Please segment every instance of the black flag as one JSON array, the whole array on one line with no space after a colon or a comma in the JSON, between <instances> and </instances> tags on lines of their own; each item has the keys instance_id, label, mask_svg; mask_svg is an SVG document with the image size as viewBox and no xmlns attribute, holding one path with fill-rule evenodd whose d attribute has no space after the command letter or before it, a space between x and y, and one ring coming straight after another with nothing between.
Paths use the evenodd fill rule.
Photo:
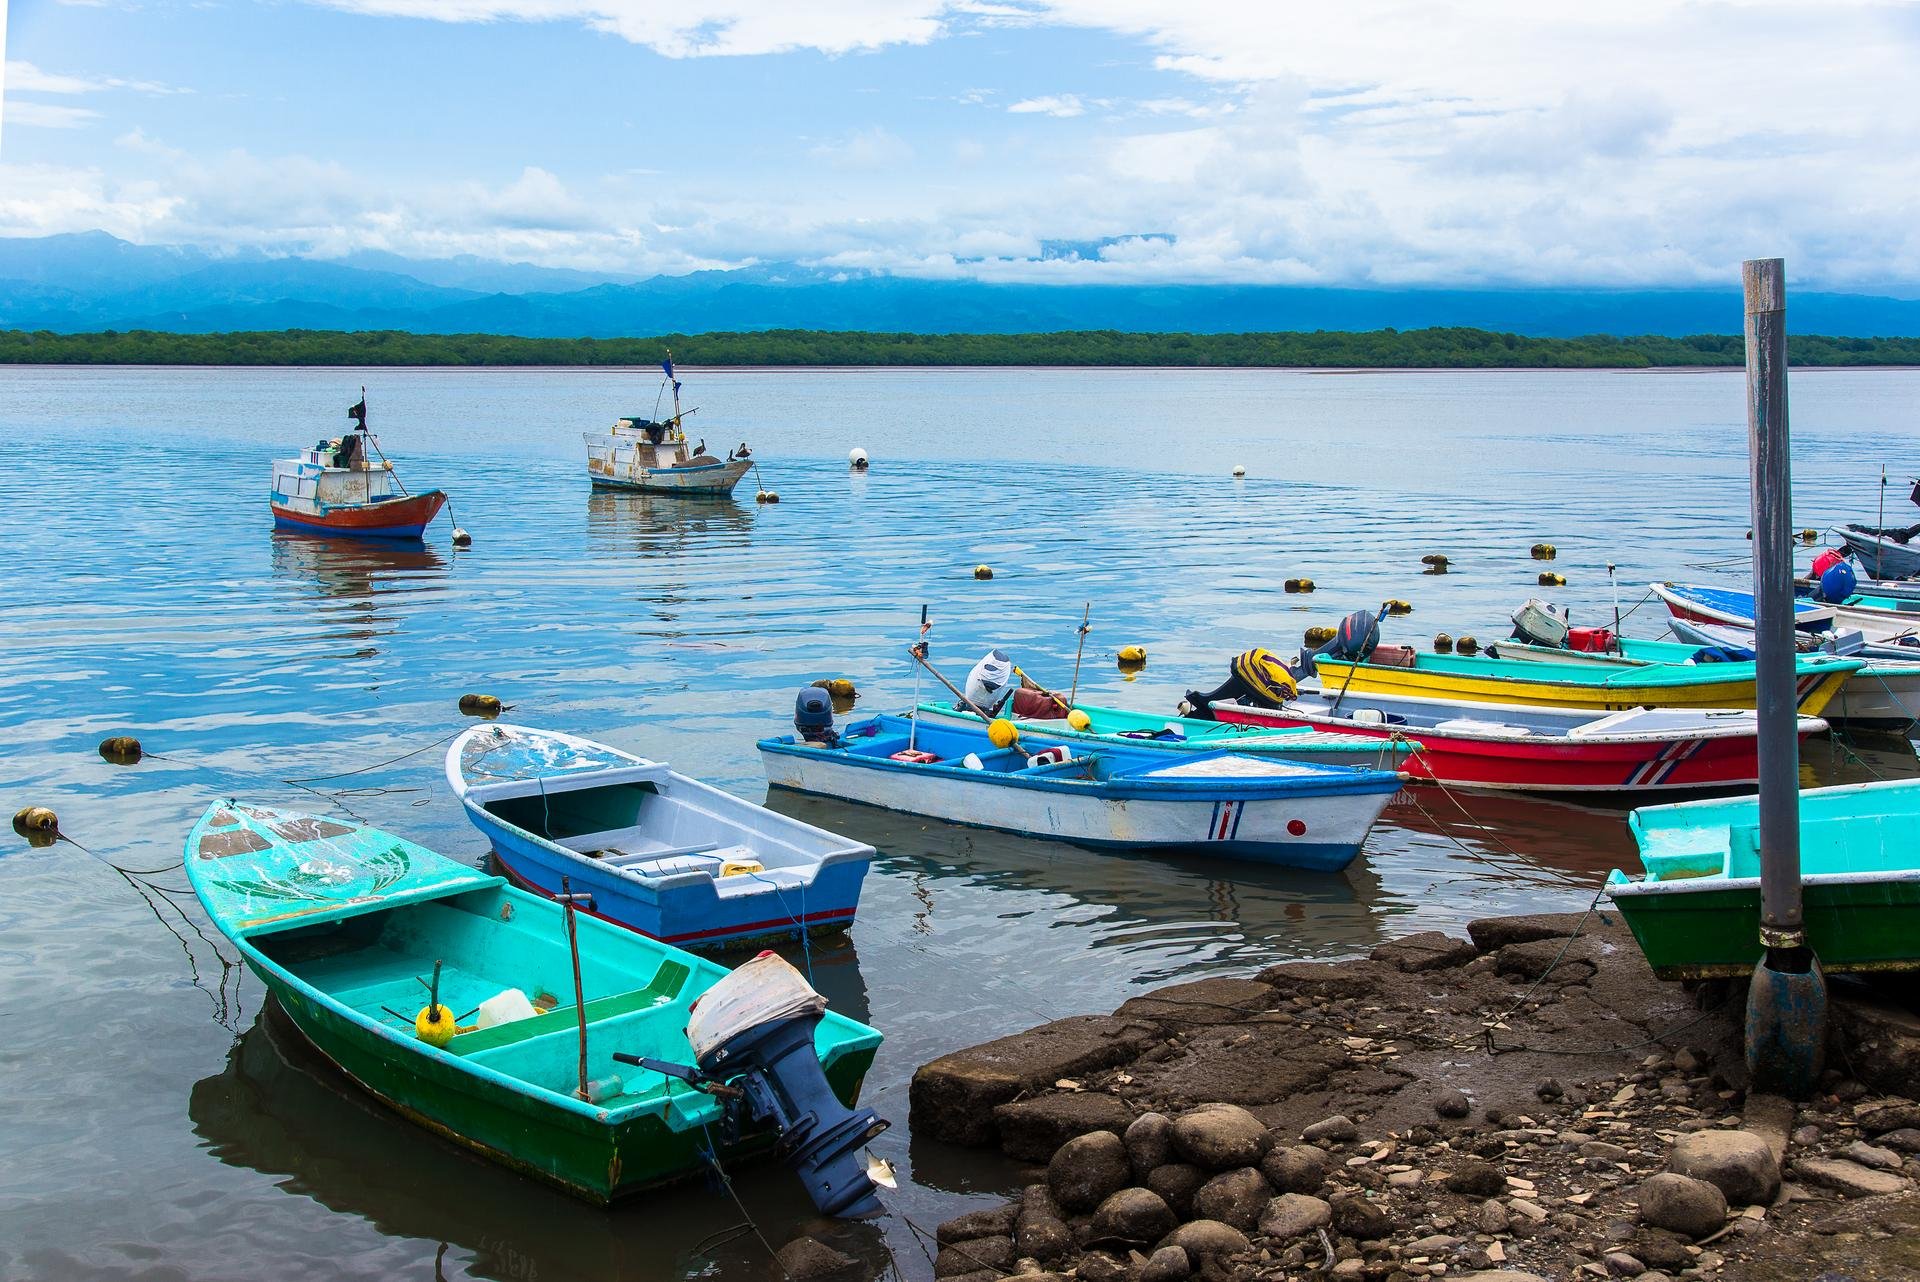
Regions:
<instances>
[{"instance_id":1,"label":"black flag","mask_svg":"<svg viewBox=\"0 0 1920 1282\"><path fill-rule=\"evenodd\" d=\"M367 412L364 394L359 402L349 408L347 412L348 417L355 421L358 430L363 432L367 430L366 416Z\"/></svg>"}]
</instances>

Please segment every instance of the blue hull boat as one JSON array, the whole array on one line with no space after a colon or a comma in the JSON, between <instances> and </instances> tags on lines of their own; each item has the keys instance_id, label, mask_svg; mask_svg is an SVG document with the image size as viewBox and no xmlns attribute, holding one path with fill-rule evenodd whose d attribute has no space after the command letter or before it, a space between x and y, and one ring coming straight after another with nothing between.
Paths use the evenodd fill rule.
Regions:
<instances>
[{"instance_id":1,"label":"blue hull boat","mask_svg":"<svg viewBox=\"0 0 1920 1282\"><path fill-rule=\"evenodd\" d=\"M1146 850L1169 849L1323 871L1338 871L1354 861L1374 821L1399 790L1402 778L1397 772L1287 762L1226 752L1175 754L1153 749L1060 744L1029 754L1019 746L995 748L984 726L916 724L908 717L885 715L854 724L831 745L782 736L758 744L771 785L969 825L1101 848Z\"/></svg>"},{"instance_id":2,"label":"blue hull boat","mask_svg":"<svg viewBox=\"0 0 1920 1282\"><path fill-rule=\"evenodd\" d=\"M497 723L470 728L449 746L446 777L474 825L489 839L501 870L521 888L556 897L568 888L584 911L669 943L691 948L733 947L851 926L873 848L776 813L616 748L563 734Z\"/></svg>"}]
</instances>

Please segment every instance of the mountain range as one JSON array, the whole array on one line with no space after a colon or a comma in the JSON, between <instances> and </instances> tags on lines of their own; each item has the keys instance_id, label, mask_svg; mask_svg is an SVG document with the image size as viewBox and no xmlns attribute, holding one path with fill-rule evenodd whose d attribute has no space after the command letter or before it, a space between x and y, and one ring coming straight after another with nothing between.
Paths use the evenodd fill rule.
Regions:
<instances>
[{"instance_id":1,"label":"mountain range","mask_svg":"<svg viewBox=\"0 0 1920 1282\"><path fill-rule=\"evenodd\" d=\"M1539 337L1737 333L1743 324L1738 290L1543 288L1380 289L1218 284L1002 284L774 264L646 278L459 257L424 261L369 251L338 259L212 254L192 247L135 245L100 231L35 238L0 238L0 328L77 332L141 329L188 333L299 328L330 330L396 329L420 333L487 333L542 337L617 337L784 328L932 333L1021 333L1072 330L1217 333L1465 326ZM1808 290L1790 297L1790 327L1799 333L1854 337L1920 337L1920 300Z\"/></svg>"}]
</instances>

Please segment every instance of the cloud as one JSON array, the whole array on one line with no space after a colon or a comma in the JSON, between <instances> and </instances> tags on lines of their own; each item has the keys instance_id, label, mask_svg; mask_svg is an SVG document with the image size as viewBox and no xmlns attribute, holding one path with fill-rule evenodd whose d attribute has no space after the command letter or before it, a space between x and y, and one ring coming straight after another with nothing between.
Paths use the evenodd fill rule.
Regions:
<instances>
[{"instance_id":1,"label":"cloud","mask_svg":"<svg viewBox=\"0 0 1920 1282\"><path fill-rule=\"evenodd\" d=\"M11 100L0 106L0 124L63 129L82 128L100 117L98 112L88 109L64 105Z\"/></svg>"},{"instance_id":2,"label":"cloud","mask_svg":"<svg viewBox=\"0 0 1920 1282\"><path fill-rule=\"evenodd\" d=\"M785 0L687 0L679 4L658 0L312 0L326 6L360 13L462 23L509 21L577 22L673 57L762 55L804 49L840 54L902 44L926 44L943 33L946 16L958 7L945 0L810 0L804 5Z\"/></svg>"},{"instance_id":3,"label":"cloud","mask_svg":"<svg viewBox=\"0 0 1920 1282\"><path fill-rule=\"evenodd\" d=\"M811 156L841 171L883 171L908 163L913 157L915 149L897 135L879 126L874 126L831 141L818 144L808 150Z\"/></svg>"},{"instance_id":4,"label":"cloud","mask_svg":"<svg viewBox=\"0 0 1920 1282\"><path fill-rule=\"evenodd\" d=\"M4 85L9 96L18 93L40 93L62 95L79 95L118 89L154 95L186 94L193 91L153 81L124 79L113 77L86 77L48 72L29 62L17 60L7 60L4 65Z\"/></svg>"},{"instance_id":5,"label":"cloud","mask_svg":"<svg viewBox=\"0 0 1920 1282\"><path fill-rule=\"evenodd\" d=\"M1087 107L1078 96L1070 94L1042 96L1020 100L1008 106L1007 111L1014 114L1043 114L1059 118L1069 118L1083 115Z\"/></svg>"}]
</instances>

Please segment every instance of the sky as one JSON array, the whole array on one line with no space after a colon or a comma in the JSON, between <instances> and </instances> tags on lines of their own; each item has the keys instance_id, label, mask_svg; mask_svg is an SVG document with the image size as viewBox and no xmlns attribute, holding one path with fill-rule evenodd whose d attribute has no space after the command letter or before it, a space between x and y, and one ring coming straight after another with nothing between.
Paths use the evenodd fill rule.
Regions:
<instances>
[{"instance_id":1,"label":"sky","mask_svg":"<svg viewBox=\"0 0 1920 1282\"><path fill-rule=\"evenodd\" d=\"M1728 286L1742 258L1783 255L1797 283L1912 295L1920 273L1920 0L1607 0L1603 3L1382 0L289 0L6 0L0 144L0 236L102 230L134 242L334 258L369 249L428 259L462 254L636 276L768 263L992 280L1362 285Z\"/></svg>"}]
</instances>

